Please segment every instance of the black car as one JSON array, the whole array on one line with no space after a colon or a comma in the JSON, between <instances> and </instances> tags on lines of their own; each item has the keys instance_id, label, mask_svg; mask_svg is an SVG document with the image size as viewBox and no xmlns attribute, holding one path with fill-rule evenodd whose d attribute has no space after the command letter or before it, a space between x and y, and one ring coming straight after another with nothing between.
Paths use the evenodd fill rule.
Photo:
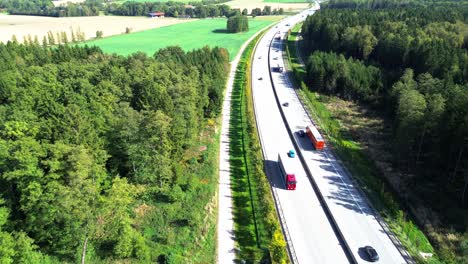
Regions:
<instances>
[{"instance_id":1,"label":"black car","mask_svg":"<svg viewBox=\"0 0 468 264\"><path fill-rule=\"evenodd\" d=\"M299 130L298 133L300 137L304 137L305 136L305 132L303 130Z\"/></svg>"},{"instance_id":2,"label":"black car","mask_svg":"<svg viewBox=\"0 0 468 264\"><path fill-rule=\"evenodd\" d=\"M288 101L287 103L286 101L284 104L283 102L283 106L288 107L289 105Z\"/></svg>"},{"instance_id":3,"label":"black car","mask_svg":"<svg viewBox=\"0 0 468 264\"><path fill-rule=\"evenodd\" d=\"M371 246L365 246L363 249L370 261L375 262L379 260L379 256L376 250Z\"/></svg>"},{"instance_id":4,"label":"black car","mask_svg":"<svg viewBox=\"0 0 468 264\"><path fill-rule=\"evenodd\" d=\"M263 78L261 77L259 77L258 80L263 80Z\"/></svg>"}]
</instances>

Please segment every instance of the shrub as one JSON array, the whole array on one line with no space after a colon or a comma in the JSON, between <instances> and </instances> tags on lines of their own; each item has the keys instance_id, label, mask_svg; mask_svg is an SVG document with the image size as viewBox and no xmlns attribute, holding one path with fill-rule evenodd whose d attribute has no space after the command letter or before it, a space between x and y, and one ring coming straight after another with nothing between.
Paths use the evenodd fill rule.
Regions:
<instances>
[{"instance_id":1,"label":"shrub","mask_svg":"<svg viewBox=\"0 0 468 264\"><path fill-rule=\"evenodd\" d=\"M103 37L103 31L98 30L97 32L96 30L96 38L98 39Z\"/></svg>"},{"instance_id":2,"label":"shrub","mask_svg":"<svg viewBox=\"0 0 468 264\"><path fill-rule=\"evenodd\" d=\"M227 22L227 31L231 33L235 33L248 31L249 30L248 23L248 18L245 16L232 16L234 17L230 17Z\"/></svg>"}]
</instances>

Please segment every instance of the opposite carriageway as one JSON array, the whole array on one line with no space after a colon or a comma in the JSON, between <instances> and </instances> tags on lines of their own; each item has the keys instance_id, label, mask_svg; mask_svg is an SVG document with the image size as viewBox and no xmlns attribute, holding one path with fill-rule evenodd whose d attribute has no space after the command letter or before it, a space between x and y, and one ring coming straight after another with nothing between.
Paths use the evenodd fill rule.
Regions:
<instances>
[{"instance_id":1,"label":"opposite carriageway","mask_svg":"<svg viewBox=\"0 0 468 264\"><path fill-rule=\"evenodd\" d=\"M376 248L381 258L379 263L404 263L413 261L402 247L398 240L389 232L385 224L371 206L364 195L355 184L345 169L328 148L323 151L315 151L310 142L297 136L294 132L313 124L298 97L294 88L288 78L287 74L269 71L271 81L277 105L292 141L302 162L302 164L334 227L350 256L351 262L366 263L366 258L362 248L367 245L371 245ZM270 47L270 54L274 54L273 59L270 55L269 64L274 60L274 64L284 68L283 60L275 60L276 57L283 58L282 42L271 38ZM290 107L280 107L283 102L289 102ZM281 23L280 32L284 31L285 23ZM292 25L300 20L296 19L288 23Z\"/></svg>"},{"instance_id":2,"label":"opposite carriageway","mask_svg":"<svg viewBox=\"0 0 468 264\"><path fill-rule=\"evenodd\" d=\"M353 262L350 256L346 254L345 244L339 237L323 208L323 204L319 200L299 159L295 158L296 177L299 182L295 191L286 190L281 178L277 163L278 153L287 151L295 148L285 124L275 97L272 83L268 77L270 73L269 60L270 46L277 29L273 28L264 35L257 45L252 66L252 90L256 120L265 161L265 168L269 178L282 225L290 250L291 260L295 263L348 263ZM285 20L286 23L292 23L304 18L301 14Z\"/></svg>"}]
</instances>

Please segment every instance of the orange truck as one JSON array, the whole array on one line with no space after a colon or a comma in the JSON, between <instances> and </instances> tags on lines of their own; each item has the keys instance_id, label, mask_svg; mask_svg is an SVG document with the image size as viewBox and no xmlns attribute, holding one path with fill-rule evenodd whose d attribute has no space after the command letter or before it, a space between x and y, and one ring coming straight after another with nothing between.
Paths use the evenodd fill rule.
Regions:
<instances>
[{"instance_id":1,"label":"orange truck","mask_svg":"<svg viewBox=\"0 0 468 264\"><path fill-rule=\"evenodd\" d=\"M323 149L325 146L324 140L322 136L316 128L315 126L307 126L306 131L307 136L309 137L313 144L316 150L323 150Z\"/></svg>"}]
</instances>

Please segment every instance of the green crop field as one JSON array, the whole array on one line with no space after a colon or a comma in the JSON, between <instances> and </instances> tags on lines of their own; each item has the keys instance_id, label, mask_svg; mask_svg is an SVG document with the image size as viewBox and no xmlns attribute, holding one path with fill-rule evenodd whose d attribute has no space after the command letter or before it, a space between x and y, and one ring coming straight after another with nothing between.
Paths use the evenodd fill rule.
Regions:
<instances>
[{"instance_id":1,"label":"green crop field","mask_svg":"<svg viewBox=\"0 0 468 264\"><path fill-rule=\"evenodd\" d=\"M236 56L242 44L256 32L273 22L272 20L258 19L249 19L249 31L243 33L231 34L226 32L226 19L204 19L191 22L178 24L129 34L114 36L97 40L86 42L86 44L99 46L104 52L111 53L116 53L122 55L128 55L139 51L144 52L151 56L158 50L165 47L178 45L183 49L187 51L202 47L206 45L213 47L216 46L222 47L227 49L230 55L231 60ZM275 19L280 19L280 16Z\"/></svg>"}]
</instances>

